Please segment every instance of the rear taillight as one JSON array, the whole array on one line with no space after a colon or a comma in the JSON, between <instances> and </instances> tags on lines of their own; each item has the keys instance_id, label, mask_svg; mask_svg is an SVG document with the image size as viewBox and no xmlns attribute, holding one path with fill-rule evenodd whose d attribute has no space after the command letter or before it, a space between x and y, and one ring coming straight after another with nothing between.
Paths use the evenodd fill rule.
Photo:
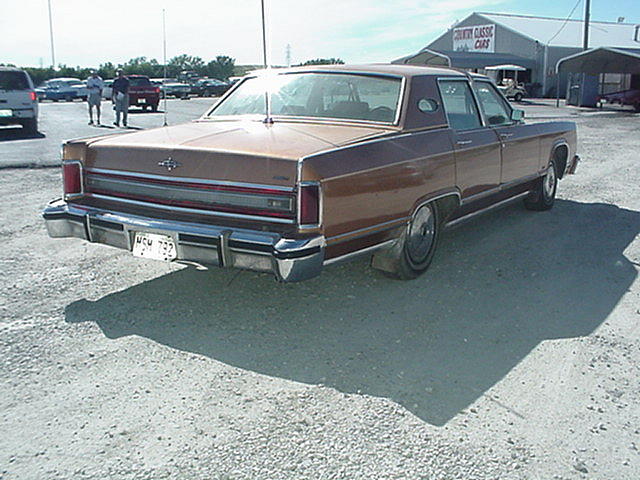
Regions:
<instances>
[{"instance_id":1,"label":"rear taillight","mask_svg":"<svg viewBox=\"0 0 640 480\"><path fill-rule=\"evenodd\" d=\"M320 224L320 186L316 183L304 183L300 185L299 194L299 222L301 226L314 226Z\"/></svg>"},{"instance_id":2,"label":"rear taillight","mask_svg":"<svg viewBox=\"0 0 640 480\"><path fill-rule=\"evenodd\" d=\"M68 161L63 163L62 167L63 169L63 181L64 195L65 199L77 197L83 194L82 169L81 163L76 161Z\"/></svg>"},{"instance_id":3,"label":"rear taillight","mask_svg":"<svg viewBox=\"0 0 640 480\"><path fill-rule=\"evenodd\" d=\"M160 93L160 89L159 87L155 87L154 90L155 93Z\"/></svg>"},{"instance_id":4,"label":"rear taillight","mask_svg":"<svg viewBox=\"0 0 640 480\"><path fill-rule=\"evenodd\" d=\"M37 100L37 96L35 92L36 91L30 91L30 97L31 101L35 102Z\"/></svg>"}]
</instances>

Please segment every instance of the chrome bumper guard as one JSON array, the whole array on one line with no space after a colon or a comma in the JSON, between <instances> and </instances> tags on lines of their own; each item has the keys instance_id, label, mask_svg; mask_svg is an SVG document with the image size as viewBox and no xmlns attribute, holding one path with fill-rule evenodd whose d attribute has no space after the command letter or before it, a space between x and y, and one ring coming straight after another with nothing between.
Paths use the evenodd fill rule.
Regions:
<instances>
[{"instance_id":1,"label":"chrome bumper guard","mask_svg":"<svg viewBox=\"0 0 640 480\"><path fill-rule=\"evenodd\" d=\"M178 261L193 262L205 265L214 265L274 273L279 281L294 282L305 280L318 275L323 265L325 241L323 236L300 239L283 238L281 234L219 226L157 219L120 213L89 207L70 205L60 199L52 202L44 209L43 214L49 236L53 238L74 237L131 251L136 232L156 233L172 237L176 246Z\"/></svg>"},{"instance_id":2,"label":"chrome bumper guard","mask_svg":"<svg viewBox=\"0 0 640 480\"><path fill-rule=\"evenodd\" d=\"M580 163L580 158L578 155L574 155L574 156L570 162L568 162L565 172L568 174L575 174L579 161Z\"/></svg>"}]
</instances>

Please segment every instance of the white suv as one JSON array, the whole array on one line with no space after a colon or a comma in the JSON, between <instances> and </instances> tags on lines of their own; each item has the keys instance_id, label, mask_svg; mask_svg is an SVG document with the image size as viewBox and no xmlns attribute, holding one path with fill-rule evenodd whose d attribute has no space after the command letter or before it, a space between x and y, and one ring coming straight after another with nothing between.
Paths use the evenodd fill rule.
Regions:
<instances>
[{"instance_id":1,"label":"white suv","mask_svg":"<svg viewBox=\"0 0 640 480\"><path fill-rule=\"evenodd\" d=\"M4 125L21 124L25 131L32 134L37 132L38 104L32 81L28 73L17 68L9 67L0 67L0 126Z\"/></svg>"}]
</instances>

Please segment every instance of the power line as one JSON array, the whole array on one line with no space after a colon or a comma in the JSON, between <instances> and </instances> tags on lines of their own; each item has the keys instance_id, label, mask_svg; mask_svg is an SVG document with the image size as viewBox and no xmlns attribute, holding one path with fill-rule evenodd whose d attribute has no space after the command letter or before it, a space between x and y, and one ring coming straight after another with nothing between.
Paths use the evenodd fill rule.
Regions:
<instances>
[{"instance_id":1,"label":"power line","mask_svg":"<svg viewBox=\"0 0 640 480\"><path fill-rule=\"evenodd\" d=\"M554 39L559 35L566 25L571 18L573 14L577 8L582 2L582 0L578 0L571 11L567 18L564 21L562 25L558 31L545 43L548 45Z\"/></svg>"}]
</instances>

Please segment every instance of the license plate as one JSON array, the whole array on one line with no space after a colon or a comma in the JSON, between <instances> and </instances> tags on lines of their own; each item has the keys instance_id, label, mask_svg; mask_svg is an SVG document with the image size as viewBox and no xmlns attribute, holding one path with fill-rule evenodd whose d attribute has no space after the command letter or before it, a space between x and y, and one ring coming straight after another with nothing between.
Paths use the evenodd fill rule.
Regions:
<instances>
[{"instance_id":1,"label":"license plate","mask_svg":"<svg viewBox=\"0 0 640 480\"><path fill-rule=\"evenodd\" d=\"M139 98L138 101L138 103L144 103L142 104L146 103L146 99L142 98Z\"/></svg>"},{"instance_id":2,"label":"license plate","mask_svg":"<svg viewBox=\"0 0 640 480\"><path fill-rule=\"evenodd\" d=\"M135 238L132 252L134 256L144 258L166 261L170 261L176 258L177 254L175 244L173 240L170 236L141 232L137 232Z\"/></svg>"},{"instance_id":3,"label":"license plate","mask_svg":"<svg viewBox=\"0 0 640 480\"><path fill-rule=\"evenodd\" d=\"M10 109L0 109L0 117L11 117L12 115L12 110Z\"/></svg>"}]
</instances>

